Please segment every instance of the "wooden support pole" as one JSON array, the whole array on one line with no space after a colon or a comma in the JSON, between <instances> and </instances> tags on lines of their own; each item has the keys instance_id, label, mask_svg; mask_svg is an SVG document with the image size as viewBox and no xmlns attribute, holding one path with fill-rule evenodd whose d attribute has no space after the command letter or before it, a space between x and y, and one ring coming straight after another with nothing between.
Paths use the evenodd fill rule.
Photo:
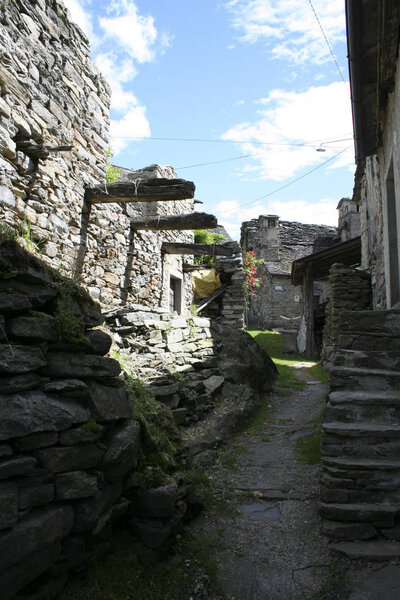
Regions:
<instances>
[{"instance_id":1,"label":"wooden support pole","mask_svg":"<svg viewBox=\"0 0 400 600\"><path fill-rule=\"evenodd\" d=\"M306 328L306 354L307 358L312 358L315 354L314 327L313 293L313 275L312 268L310 265L306 267L304 275L304 291L303 289L304 297L304 305Z\"/></svg>"},{"instance_id":2,"label":"wooden support pole","mask_svg":"<svg viewBox=\"0 0 400 600\"><path fill-rule=\"evenodd\" d=\"M215 216L205 213L190 213L192 214L173 215L142 218L135 218L131 219L131 225L136 230L184 230L207 229L212 229L217 227L217 220Z\"/></svg>"},{"instance_id":3,"label":"wooden support pole","mask_svg":"<svg viewBox=\"0 0 400 600\"><path fill-rule=\"evenodd\" d=\"M233 248L225 245L211 244L202 244L180 243L162 243L162 253L165 254L194 255L198 255L205 254L213 256L232 256L233 252Z\"/></svg>"},{"instance_id":4,"label":"wooden support pole","mask_svg":"<svg viewBox=\"0 0 400 600\"><path fill-rule=\"evenodd\" d=\"M194 183L181 179L173 179L156 178L147 180L138 180L135 182L129 182L111 183L99 186L86 188L85 193L85 198L89 203L136 202L167 201L190 199L194 198L195 187Z\"/></svg>"}]
</instances>

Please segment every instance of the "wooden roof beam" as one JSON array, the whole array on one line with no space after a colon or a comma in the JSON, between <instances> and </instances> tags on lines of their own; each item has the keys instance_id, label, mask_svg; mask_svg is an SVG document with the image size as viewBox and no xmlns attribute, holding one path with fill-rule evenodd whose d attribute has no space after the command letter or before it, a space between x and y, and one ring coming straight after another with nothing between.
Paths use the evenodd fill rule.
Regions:
<instances>
[{"instance_id":1,"label":"wooden roof beam","mask_svg":"<svg viewBox=\"0 0 400 600\"><path fill-rule=\"evenodd\" d=\"M116 202L120 203L139 202L166 201L172 201L189 199L193 199L195 190L195 186L193 182L181 179L154 178L146 180L138 180L135 182L122 182L105 184L93 187L86 188L85 193L85 200L91 204L100 203L111 203Z\"/></svg>"},{"instance_id":2,"label":"wooden roof beam","mask_svg":"<svg viewBox=\"0 0 400 600\"><path fill-rule=\"evenodd\" d=\"M213 229L218 226L216 216L205 213L195 213L197 212L189 214L173 215L142 218L141 217L131 219L131 225L136 230L185 230L208 229Z\"/></svg>"},{"instance_id":3,"label":"wooden roof beam","mask_svg":"<svg viewBox=\"0 0 400 600\"><path fill-rule=\"evenodd\" d=\"M165 254L194 255L200 255L204 254L214 256L232 256L233 252L233 248L227 245L215 244L206 244L184 243L162 243L162 253Z\"/></svg>"}]
</instances>

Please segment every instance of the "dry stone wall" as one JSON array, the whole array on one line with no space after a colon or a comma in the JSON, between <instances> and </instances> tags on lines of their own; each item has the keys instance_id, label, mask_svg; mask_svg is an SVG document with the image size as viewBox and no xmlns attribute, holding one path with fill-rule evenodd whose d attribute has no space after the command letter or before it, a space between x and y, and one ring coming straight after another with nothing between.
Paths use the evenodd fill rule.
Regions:
<instances>
[{"instance_id":1,"label":"dry stone wall","mask_svg":"<svg viewBox=\"0 0 400 600\"><path fill-rule=\"evenodd\" d=\"M37 260L31 258L14 243L0 246L0 408L1 412L0 441L0 597L7 600L44 572L56 587L64 584L67 573L96 555L96 539L112 522L130 509L130 475L135 472L140 444L140 426L132 417L133 404L119 379L120 367L117 361L104 356L109 350L111 338L101 330L93 329L103 321L99 307L82 290L48 270ZM102 535L102 543L107 542L107 536Z\"/></svg>"},{"instance_id":2,"label":"dry stone wall","mask_svg":"<svg viewBox=\"0 0 400 600\"><path fill-rule=\"evenodd\" d=\"M168 306L169 272L182 276L182 258L168 258L163 270L160 249L162 241L192 241L192 233L131 233L130 218L137 215L189 212L193 209L193 201L128 205L114 203L90 207L84 204L84 187L104 183L105 179L109 129L110 88L91 60L88 40L77 26L69 22L65 7L57 0L7 0L2 6L2 24L0 34L0 219L19 229L29 230L33 239L40 244L43 259L54 267L61 265L67 276L77 271L93 298L108 306L134 301L154 306ZM190 285L187 277L183 282L184 308L190 305ZM164 176L163 169L150 169L150 176ZM47 149L72 146L71 150L43 151L43 144ZM135 175L141 178L149 176L149 172L141 171ZM169 178L177 175L167 169Z\"/></svg>"},{"instance_id":3,"label":"dry stone wall","mask_svg":"<svg viewBox=\"0 0 400 600\"><path fill-rule=\"evenodd\" d=\"M358 311L370 309L372 298L370 274L360 269L356 269L339 264L333 264L330 270L330 295L326 311L326 319L323 337L323 349L321 359L329 364L333 359L338 346L340 336L346 336L346 330L341 328L341 314L345 311Z\"/></svg>"}]
</instances>

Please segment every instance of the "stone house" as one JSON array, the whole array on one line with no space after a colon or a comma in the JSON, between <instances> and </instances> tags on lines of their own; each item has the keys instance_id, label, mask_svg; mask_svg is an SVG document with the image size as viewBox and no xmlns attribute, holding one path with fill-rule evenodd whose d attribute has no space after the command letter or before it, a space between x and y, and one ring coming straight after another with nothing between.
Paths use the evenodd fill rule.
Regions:
<instances>
[{"instance_id":1,"label":"stone house","mask_svg":"<svg viewBox=\"0 0 400 600\"><path fill-rule=\"evenodd\" d=\"M323 421L321 495L320 511L323 518L323 530L333 541L332 548L353 558L375 559L400 557L398 520L400 515L399 408L400 313L399 309L400 293L399 259L400 255L400 166L399 143L400 117L400 63L399 58L400 4L392 1L346 0L346 13L349 65L355 145L356 172L353 200L361 212L361 271L337 265L331 270L331 304L329 308L327 342L330 347L329 359L332 366L328 399ZM364 292L369 287L369 303Z\"/></svg>"},{"instance_id":2,"label":"stone house","mask_svg":"<svg viewBox=\"0 0 400 600\"><path fill-rule=\"evenodd\" d=\"M291 285L291 270L293 261L302 257L324 249L331 246L340 241L337 228L321 225L310 225L287 221L281 221L277 215L261 215L256 219L243 223L241 230L241 244L243 252L251 250L255 253L257 259L264 258L264 264L259 266L258 271L264 282L257 292L257 296L251 300L250 308L248 314L248 323L263 329L298 330L304 307L303 291L301 285ZM328 286L322 282L315 282L314 291L317 301L321 302L325 300Z\"/></svg>"}]
</instances>

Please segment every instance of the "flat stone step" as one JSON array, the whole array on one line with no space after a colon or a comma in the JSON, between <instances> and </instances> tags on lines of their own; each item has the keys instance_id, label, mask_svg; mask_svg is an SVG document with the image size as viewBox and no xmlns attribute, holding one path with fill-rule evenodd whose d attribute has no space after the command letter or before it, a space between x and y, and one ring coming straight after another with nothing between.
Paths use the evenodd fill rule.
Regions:
<instances>
[{"instance_id":1,"label":"flat stone step","mask_svg":"<svg viewBox=\"0 0 400 600\"><path fill-rule=\"evenodd\" d=\"M379 370L393 371L400 370L400 355L398 351L387 350L367 350L363 351L359 350L344 350L340 349L335 353L333 361L335 366L341 366Z\"/></svg>"},{"instance_id":2,"label":"flat stone step","mask_svg":"<svg viewBox=\"0 0 400 600\"><path fill-rule=\"evenodd\" d=\"M385 369L376 369L355 367L337 366L333 366L330 372L330 387L332 391L340 390L355 391L367 389L381 391L398 390L400 387L400 371L393 371Z\"/></svg>"},{"instance_id":3,"label":"flat stone step","mask_svg":"<svg viewBox=\"0 0 400 600\"><path fill-rule=\"evenodd\" d=\"M400 404L400 391L371 391L357 390L353 391L340 390L334 391L329 394L329 400L332 405L341 404L353 404L367 405L372 404L383 405L393 405Z\"/></svg>"},{"instance_id":4,"label":"flat stone step","mask_svg":"<svg viewBox=\"0 0 400 600\"><path fill-rule=\"evenodd\" d=\"M336 435L350 437L367 436L382 437L386 438L400 437L400 424L376 424L365 422L355 423L333 422L328 423L323 423L322 427L325 432Z\"/></svg>"},{"instance_id":5,"label":"flat stone step","mask_svg":"<svg viewBox=\"0 0 400 600\"><path fill-rule=\"evenodd\" d=\"M394 525L396 516L400 514L400 504L391 505L387 504L349 503L345 504L321 502L319 509L320 514L323 518L335 521L371 522L378 526L391 527Z\"/></svg>"},{"instance_id":6,"label":"flat stone step","mask_svg":"<svg viewBox=\"0 0 400 600\"><path fill-rule=\"evenodd\" d=\"M373 334L395 335L400 336L400 310L396 309L381 311L343 311L340 316L340 330L348 332L358 332L362 333L367 332Z\"/></svg>"},{"instance_id":7,"label":"flat stone step","mask_svg":"<svg viewBox=\"0 0 400 600\"><path fill-rule=\"evenodd\" d=\"M366 422L384 424L400 423L400 403L392 405L382 404L340 404L332 405L329 402L324 413L324 422L330 422L353 423Z\"/></svg>"},{"instance_id":8,"label":"flat stone step","mask_svg":"<svg viewBox=\"0 0 400 600\"><path fill-rule=\"evenodd\" d=\"M373 561L383 561L392 560L400 557L400 543L381 540L368 540L370 541L354 542L344 542L330 543L329 548L334 551L344 555L351 559L363 559Z\"/></svg>"},{"instance_id":9,"label":"flat stone step","mask_svg":"<svg viewBox=\"0 0 400 600\"><path fill-rule=\"evenodd\" d=\"M342 332L339 336L338 341L338 348L365 351L385 351L389 348L393 351L400 351L400 337L397 335L369 333L368 332L358 333L347 333Z\"/></svg>"},{"instance_id":10,"label":"flat stone step","mask_svg":"<svg viewBox=\"0 0 400 600\"><path fill-rule=\"evenodd\" d=\"M400 460L383 459L346 458L342 458L323 456L322 459L323 463L333 467L356 470L356 469L365 470L395 470L400 469Z\"/></svg>"}]
</instances>

